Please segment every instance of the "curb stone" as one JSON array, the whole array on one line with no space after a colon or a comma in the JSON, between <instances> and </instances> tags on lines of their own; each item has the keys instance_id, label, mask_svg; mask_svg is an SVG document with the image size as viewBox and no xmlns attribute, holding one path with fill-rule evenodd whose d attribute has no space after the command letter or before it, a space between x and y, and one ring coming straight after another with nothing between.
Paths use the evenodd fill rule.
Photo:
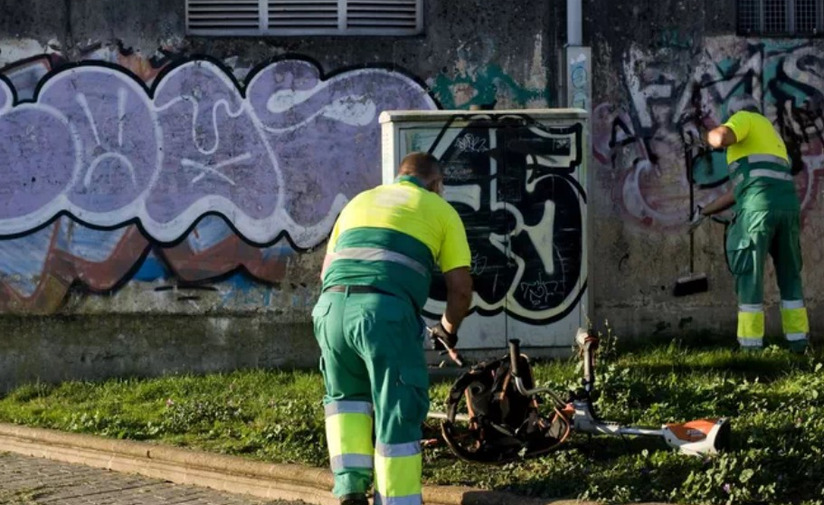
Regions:
<instances>
[{"instance_id":1,"label":"curb stone","mask_svg":"<svg viewBox=\"0 0 824 505\"><path fill-rule=\"evenodd\" d=\"M0 423L0 452L10 452L149 477L181 484L189 484L227 492L247 494L266 499L300 500L317 505L340 505L331 494L333 479L329 470L290 464L277 464L153 443L114 439L4 423ZM438 486L424 485L423 490L423 502L429 505L596 505L596 502L538 499L510 493L457 486Z\"/></svg>"}]
</instances>

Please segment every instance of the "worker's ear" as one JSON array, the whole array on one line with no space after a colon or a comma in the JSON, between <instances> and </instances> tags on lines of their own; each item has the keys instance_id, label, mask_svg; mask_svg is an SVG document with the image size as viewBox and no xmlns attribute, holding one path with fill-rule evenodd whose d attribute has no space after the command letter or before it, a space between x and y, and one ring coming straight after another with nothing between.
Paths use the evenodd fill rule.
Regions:
<instances>
[{"instance_id":1,"label":"worker's ear","mask_svg":"<svg viewBox=\"0 0 824 505\"><path fill-rule=\"evenodd\" d=\"M437 194L442 196L444 187L443 186L443 176L436 176L426 185L426 189Z\"/></svg>"}]
</instances>

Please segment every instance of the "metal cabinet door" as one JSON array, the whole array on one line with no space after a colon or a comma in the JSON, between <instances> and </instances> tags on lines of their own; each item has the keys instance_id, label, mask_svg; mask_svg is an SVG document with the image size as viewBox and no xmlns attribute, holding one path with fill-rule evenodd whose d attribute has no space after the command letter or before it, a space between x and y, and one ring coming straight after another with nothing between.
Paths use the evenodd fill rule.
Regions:
<instances>
[{"instance_id":1,"label":"metal cabinet door","mask_svg":"<svg viewBox=\"0 0 824 505\"><path fill-rule=\"evenodd\" d=\"M445 171L445 198L456 207L465 225L472 254L472 271L475 289L473 312L460 332L463 348L505 348L507 338L520 338L526 346L553 347L569 345L578 325L583 324L580 303L586 284L585 253L585 226L586 196L582 185L583 141L583 122L573 121L545 124L533 120L526 114L492 115L479 114L460 124L446 122L429 150L440 159ZM442 308L446 293L443 276L435 275L428 306ZM434 319L440 315L433 312L425 314Z\"/></svg>"}]
</instances>

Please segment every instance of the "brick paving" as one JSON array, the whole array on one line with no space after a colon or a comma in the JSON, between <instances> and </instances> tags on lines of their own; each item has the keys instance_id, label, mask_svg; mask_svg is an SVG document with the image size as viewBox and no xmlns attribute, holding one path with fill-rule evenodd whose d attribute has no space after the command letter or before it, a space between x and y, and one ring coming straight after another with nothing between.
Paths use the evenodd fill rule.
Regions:
<instances>
[{"instance_id":1,"label":"brick paving","mask_svg":"<svg viewBox=\"0 0 824 505\"><path fill-rule=\"evenodd\" d=\"M0 453L0 504L5 505L207 505L307 505L303 502L277 501L265 501L251 496L234 494L147 478L61 462L9 453Z\"/></svg>"}]
</instances>

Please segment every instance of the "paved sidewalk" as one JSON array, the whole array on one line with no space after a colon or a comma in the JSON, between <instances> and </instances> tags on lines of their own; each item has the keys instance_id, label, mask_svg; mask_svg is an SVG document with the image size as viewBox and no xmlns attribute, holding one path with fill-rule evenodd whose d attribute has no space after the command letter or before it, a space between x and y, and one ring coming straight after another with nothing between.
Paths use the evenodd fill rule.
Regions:
<instances>
[{"instance_id":1,"label":"paved sidewalk","mask_svg":"<svg viewBox=\"0 0 824 505\"><path fill-rule=\"evenodd\" d=\"M42 458L38 458L9 453L0 453L0 505L38 505L42 504L65 505L169 505L174 504L197 505L303 505L303 501L265 501L252 497L216 491L188 485L173 484L165 481L103 470L76 464L68 464Z\"/></svg>"},{"instance_id":2,"label":"paved sidewalk","mask_svg":"<svg viewBox=\"0 0 824 505\"><path fill-rule=\"evenodd\" d=\"M290 464L278 464L143 441L122 440L0 423L0 505L30 505L44 503L59 505L152 505L156 504L219 505L301 505L340 505L331 493L333 478L329 470ZM568 499L544 499L462 486L423 485L423 501L428 505L596 505L595 503Z\"/></svg>"}]
</instances>

